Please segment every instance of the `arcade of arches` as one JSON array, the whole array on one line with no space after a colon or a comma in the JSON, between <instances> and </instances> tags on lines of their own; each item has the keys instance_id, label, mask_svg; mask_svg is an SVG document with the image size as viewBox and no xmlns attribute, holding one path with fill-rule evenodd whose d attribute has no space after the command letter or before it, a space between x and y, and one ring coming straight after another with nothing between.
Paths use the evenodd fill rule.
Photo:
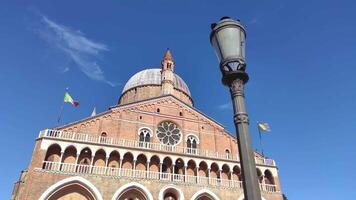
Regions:
<instances>
[{"instance_id":1,"label":"arcade of arches","mask_svg":"<svg viewBox=\"0 0 356 200\"><path fill-rule=\"evenodd\" d=\"M61 163L61 166L66 163L78 164L82 166L81 170L82 174L86 170L90 170L90 166L98 166L114 168L130 169L156 172L187 175L192 176L207 177L226 180L232 180L241 181L240 167L236 165L231 169L226 163L221 166L214 162L210 166L204 161L197 163L191 158L186 164L181 157L173 161L168 155L162 160L156 155L148 157L144 154L139 154L135 159L132 153L128 152L121 156L118 151L114 150L108 156L104 150L100 149L94 152L89 148L87 147L78 152L74 146L68 146L63 151L58 144L53 144L48 149L45 157L45 161ZM260 183L271 184L271 185L275 184L273 174L268 169L263 172L257 167L257 173ZM89 166L86 168L82 168L84 166Z\"/></svg>"}]
</instances>

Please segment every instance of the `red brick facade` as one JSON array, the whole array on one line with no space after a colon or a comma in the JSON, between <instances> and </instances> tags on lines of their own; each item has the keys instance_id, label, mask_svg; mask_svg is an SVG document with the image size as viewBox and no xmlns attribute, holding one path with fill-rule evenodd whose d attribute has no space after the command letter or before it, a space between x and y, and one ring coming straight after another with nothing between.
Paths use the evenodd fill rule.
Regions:
<instances>
[{"instance_id":1,"label":"red brick facade","mask_svg":"<svg viewBox=\"0 0 356 200\"><path fill-rule=\"evenodd\" d=\"M15 184L11 200L47 200L58 199L62 200L77 199L109 200L126 199L158 200L169 199L216 200L243 199L243 192L241 184L241 175L236 138L227 133L223 126L193 107L191 96L185 92L169 86L159 87L155 85L149 86L145 85L130 89L121 96L119 105L112 107L107 111L98 115L65 125L55 130L42 130L36 141L31 162L27 170L23 172L19 181ZM267 159L256 153L257 173L260 180L263 198L269 200L283 200L279 181L277 168L273 160ZM163 67L168 62L162 62Z\"/></svg>"}]
</instances>

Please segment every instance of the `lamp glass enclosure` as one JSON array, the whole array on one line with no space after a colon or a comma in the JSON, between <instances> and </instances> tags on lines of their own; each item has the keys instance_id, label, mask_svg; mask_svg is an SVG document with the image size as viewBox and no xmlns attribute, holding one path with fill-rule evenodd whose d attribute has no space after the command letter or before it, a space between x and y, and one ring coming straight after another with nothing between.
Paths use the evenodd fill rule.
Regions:
<instances>
[{"instance_id":1,"label":"lamp glass enclosure","mask_svg":"<svg viewBox=\"0 0 356 200\"><path fill-rule=\"evenodd\" d=\"M221 65L223 65L223 71L233 71L240 70L238 67L245 63L245 31L241 24L237 21L230 19L223 19L216 24L212 29L211 38L211 42L214 48Z\"/></svg>"}]
</instances>

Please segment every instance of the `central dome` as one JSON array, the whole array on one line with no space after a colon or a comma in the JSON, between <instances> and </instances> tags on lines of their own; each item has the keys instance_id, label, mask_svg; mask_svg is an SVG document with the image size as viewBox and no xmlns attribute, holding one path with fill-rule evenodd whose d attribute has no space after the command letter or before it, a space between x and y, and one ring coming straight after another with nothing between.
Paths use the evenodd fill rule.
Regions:
<instances>
[{"instance_id":1,"label":"central dome","mask_svg":"<svg viewBox=\"0 0 356 200\"><path fill-rule=\"evenodd\" d=\"M137 102L162 96L171 95L175 97L188 105L193 106L193 102L190 91L187 85L180 76L174 73L174 61L169 49L167 49L162 61L161 62L161 68L146 69L139 72L134 75L128 80L123 89L118 103L122 105L130 103Z\"/></svg>"},{"instance_id":2,"label":"central dome","mask_svg":"<svg viewBox=\"0 0 356 200\"><path fill-rule=\"evenodd\" d=\"M132 76L125 85L122 94L131 89L141 86L152 85L156 85L160 86L161 84L161 69L157 68L154 68L150 69L146 69L139 72ZM181 77L174 73L173 82L174 88L181 91L185 93L191 97L191 94L187 85Z\"/></svg>"}]
</instances>

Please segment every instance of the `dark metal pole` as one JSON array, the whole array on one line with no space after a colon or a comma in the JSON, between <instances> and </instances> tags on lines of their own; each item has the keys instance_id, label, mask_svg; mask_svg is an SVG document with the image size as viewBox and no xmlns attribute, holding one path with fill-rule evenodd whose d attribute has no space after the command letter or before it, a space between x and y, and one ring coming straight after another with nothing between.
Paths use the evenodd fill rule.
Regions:
<instances>
[{"instance_id":1,"label":"dark metal pole","mask_svg":"<svg viewBox=\"0 0 356 200\"><path fill-rule=\"evenodd\" d=\"M230 89L234 112L234 121L236 129L238 140L238 146L239 152L242 171L244 194L245 200L261 200L261 195L260 188L257 176L255 161L255 158L249 131L249 120L248 115L246 111L244 95L244 84L247 82L241 78L237 77L236 79L232 81L229 87Z\"/></svg>"}]
</instances>

